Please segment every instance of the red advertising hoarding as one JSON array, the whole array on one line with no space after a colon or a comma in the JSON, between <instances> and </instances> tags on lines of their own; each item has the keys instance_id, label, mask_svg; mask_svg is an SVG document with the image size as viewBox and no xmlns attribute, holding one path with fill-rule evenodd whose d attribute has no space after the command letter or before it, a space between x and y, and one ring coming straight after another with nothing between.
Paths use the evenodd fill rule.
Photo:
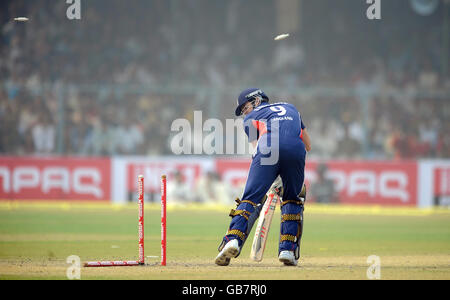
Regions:
<instances>
[{"instance_id":1,"label":"red advertising hoarding","mask_svg":"<svg viewBox=\"0 0 450 300\"><path fill-rule=\"evenodd\" d=\"M446 166L442 167L436 167L434 170L434 196L438 197L441 196L450 196L450 167L444 167Z\"/></svg>"},{"instance_id":2,"label":"red advertising hoarding","mask_svg":"<svg viewBox=\"0 0 450 300\"><path fill-rule=\"evenodd\" d=\"M36 157L0 157L0 199L5 200L82 200L109 201L111 197L110 190L111 179L109 158L94 158L96 159L76 158Z\"/></svg>"},{"instance_id":3,"label":"red advertising hoarding","mask_svg":"<svg viewBox=\"0 0 450 300\"><path fill-rule=\"evenodd\" d=\"M325 176L333 180L340 204L369 204L390 205L413 206L417 206L417 162L413 161L391 161L326 161L327 171ZM233 185L246 181L248 169L250 165L250 160L246 159L220 159L216 161L216 167L223 180ZM317 180L317 167L319 163L315 161L308 161L305 170L305 181L308 187Z\"/></svg>"},{"instance_id":4,"label":"red advertising hoarding","mask_svg":"<svg viewBox=\"0 0 450 300\"><path fill-rule=\"evenodd\" d=\"M160 176L164 174L168 175L168 185L174 180L173 175L178 170L188 185L193 189L197 179L208 170L217 171L223 181L235 188L241 189L247 180L248 169L251 163L250 159L204 159L159 157L151 158L90 158L0 157L0 200L84 200L111 201L123 204L136 189L137 176L141 174L146 178L146 193L158 193L160 186ZM418 205L418 161L342 161L332 160L326 162L327 169L326 176L332 180L340 203L347 204L367 204L413 206ZM450 184L448 178L450 178L449 169L441 167L432 172L435 178L431 184L435 194L448 196ZM308 186L317 181L317 173L318 161L307 161L305 172L305 181Z\"/></svg>"}]
</instances>

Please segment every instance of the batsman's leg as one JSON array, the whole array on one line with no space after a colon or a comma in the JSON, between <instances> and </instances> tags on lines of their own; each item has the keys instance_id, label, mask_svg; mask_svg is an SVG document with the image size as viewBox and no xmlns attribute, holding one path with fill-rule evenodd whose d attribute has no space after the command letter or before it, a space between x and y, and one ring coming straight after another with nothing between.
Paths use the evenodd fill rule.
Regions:
<instances>
[{"instance_id":1,"label":"batsman's leg","mask_svg":"<svg viewBox=\"0 0 450 300\"><path fill-rule=\"evenodd\" d=\"M303 203L287 200L289 201L283 201L281 211L281 229L279 249L279 258L285 265L297 265L297 262L300 257L300 244L303 231L303 212L304 208Z\"/></svg>"},{"instance_id":2,"label":"batsman's leg","mask_svg":"<svg viewBox=\"0 0 450 300\"><path fill-rule=\"evenodd\" d=\"M278 174L278 165L260 165L260 158L257 154L252 162L249 172L248 178L241 202L238 198L236 209L232 209L229 215L233 218L232 219L229 228L218 249L220 252L216 259L216 264L221 265L228 265L231 258L239 256L241 250L253 226L259 215L262 205L265 200L266 194ZM227 252L227 244L233 240L237 240L237 245L239 248L237 253L230 254L230 251Z\"/></svg>"},{"instance_id":3,"label":"batsman's leg","mask_svg":"<svg viewBox=\"0 0 450 300\"><path fill-rule=\"evenodd\" d=\"M300 255L300 246L303 230L303 218L304 204L306 193L306 189L304 189L304 174L305 156L294 152L293 158L288 156L286 160L282 160L280 174L283 184L283 194L281 206L281 223L279 249L279 260L286 265L296 265Z\"/></svg>"}]
</instances>

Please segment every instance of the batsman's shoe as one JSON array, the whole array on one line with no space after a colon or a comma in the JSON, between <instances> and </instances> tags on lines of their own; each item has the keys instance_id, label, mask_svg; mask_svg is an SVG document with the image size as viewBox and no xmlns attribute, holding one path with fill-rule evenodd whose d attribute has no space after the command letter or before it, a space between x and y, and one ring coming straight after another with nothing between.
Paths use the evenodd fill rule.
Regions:
<instances>
[{"instance_id":1,"label":"batsman's shoe","mask_svg":"<svg viewBox=\"0 0 450 300\"><path fill-rule=\"evenodd\" d=\"M298 260L296 259L293 251L289 251L285 250L286 251L281 251L279 255L279 261L284 263L284 265L289 266L296 266L298 262Z\"/></svg>"},{"instance_id":2,"label":"batsman's shoe","mask_svg":"<svg viewBox=\"0 0 450 300\"><path fill-rule=\"evenodd\" d=\"M232 258L236 257L239 253L240 249L239 247L238 240L237 239L233 239L226 244L220 252L216 258L215 261L216 264L221 266L225 266L229 265L231 258Z\"/></svg>"}]
</instances>

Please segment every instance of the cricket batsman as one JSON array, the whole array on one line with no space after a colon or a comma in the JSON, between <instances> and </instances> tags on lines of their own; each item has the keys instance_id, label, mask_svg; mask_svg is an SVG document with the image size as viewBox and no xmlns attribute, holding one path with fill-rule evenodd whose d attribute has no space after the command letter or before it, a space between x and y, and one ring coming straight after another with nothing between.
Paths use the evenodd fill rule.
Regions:
<instances>
[{"instance_id":1,"label":"cricket batsman","mask_svg":"<svg viewBox=\"0 0 450 300\"><path fill-rule=\"evenodd\" d=\"M237 208L231 210L230 215L232 219L227 232L219 247L219 253L215 260L216 264L222 266L229 265L231 258L237 258L259 214L261 205L265 200L266 193L278 177L282 179L281 228L279 243L279 260L286 265L296 266L300 255L300 243L302 232L304 201L306 192L303 188L304 178L304 171L306 154L311 148L310 138L301 118L300 114L293 104L282 102L270 104L268 96L261 90L256 88L245 89L239 96L235 112L236 116L244 115L244 128L249 140L253 144L255 149L246 184L241 200L237 199Z\"/></svg>"}]
</instances>

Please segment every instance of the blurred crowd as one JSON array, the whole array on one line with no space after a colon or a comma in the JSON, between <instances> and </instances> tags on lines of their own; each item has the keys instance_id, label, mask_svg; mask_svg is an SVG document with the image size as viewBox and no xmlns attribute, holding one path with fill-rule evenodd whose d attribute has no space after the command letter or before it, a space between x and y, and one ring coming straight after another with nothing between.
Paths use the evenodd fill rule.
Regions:
<instances>
[{"instance_id":1,"label":"blurred crowd","mask_svg":"<svg viewBox=\"0 0 450 300\"><path fill-rule=\"evenodd\" d=\"M318 99L311 101L307 101L297 98L293 101L299 108L313 140L313 148L309 156L313 158L325 159L330 157L340 159L403 159L426 158L450 158L450 121L450 109L449 100L425 98L411 98L405 97L398 99L394 97L382 97L374 99L368 104L368 116L366 120L360 112L363 105L355 96L339 100L330 98Z\"/></svg>"},{"instance_id":2,"label":"blurred crowd","mask_svg":"<svg viewBox=\"0 0 450 300\"><path fill-rule=\"evenodd\" d=\"M14 101L10 101L3 90L0 94L0 153L20 155L41 154L60 154L82 156L135 155L154 155L167 154L171 151L169 136L171 121L177 118L190 118L188 106L192 103L187 95L185 101L173 101L171 96L154 94L137 96L133 95L125 95L126 101L118 100L113 96L103 101L99 101L97 97L88 93L69 95L65 100L64 111L60 112L58 93L49 92L42 96L34 97L25 92L21 93ZM177 115L181 111L185 111L186 115ZM62 137L60 141L57 137L59 133Z\"/></svg>"},{"instance_id":3,"label":"blurred crowd","mask_svg":"<svg viewBox=\"0 0 450 300\"><path fill-rule=\"evenodd\" d=\"M195 182L194 189L191 188L182 174L183 173L177 171L173 175L174 177L171 184L167 188L167 196L170 201L170 203L183 204L194 202L199 203L212 203L226 205L231 205L234 201L233 196L241 194L243 190L244 185L233 186L228 184L223 180L220 177L218 173L211 171L201 175Z\"/></svg>"},{"instance_id":4,"label":"blurred crowd","mask_svg":"<svg viewBox=\"0 0 450 300\"><path fill-rule=\"evenodd\" d=\"M273 41L278 26L276 1L247 0L143 1L130 3L126 1L82 1L81 20L69 21L66 17L67 4L63 1L41 0L2 1L0 8L0 154L129 155L170 154L170 124L176 118L192 119L193 110L208 109L208 117L233 118L235 98L242 88L250 86L275 87L279 92L268 93L273 100L284 100L297 105L313 138L314 146L311 155L320 158L393 158L450 157L449 117L450 85L448 75L443 74L442 9L428 17L416 15L410 8L398 3L383 3L385 11L395 11L395 19L387 15L383 22L369 22L361 11L367 7L335 1L303 1L299 29L291 38L279 43ZM400 90L399 96L374 92L366 104L356 95L306 96L285 90L318 86L322 88L379 91ZM14 16L27 16L31 21L24 23L12 22ZM130 92L130 85L148 87L144 92ZM218 94L200 94L201 87L217 90ZM448 91L436 96L416 91ZM180 86L192 86L192 92L176 91ZM221 108L209 110L212 100ZM61 92L58 86L70 86Z\"/></svg>"}]
</instances>

